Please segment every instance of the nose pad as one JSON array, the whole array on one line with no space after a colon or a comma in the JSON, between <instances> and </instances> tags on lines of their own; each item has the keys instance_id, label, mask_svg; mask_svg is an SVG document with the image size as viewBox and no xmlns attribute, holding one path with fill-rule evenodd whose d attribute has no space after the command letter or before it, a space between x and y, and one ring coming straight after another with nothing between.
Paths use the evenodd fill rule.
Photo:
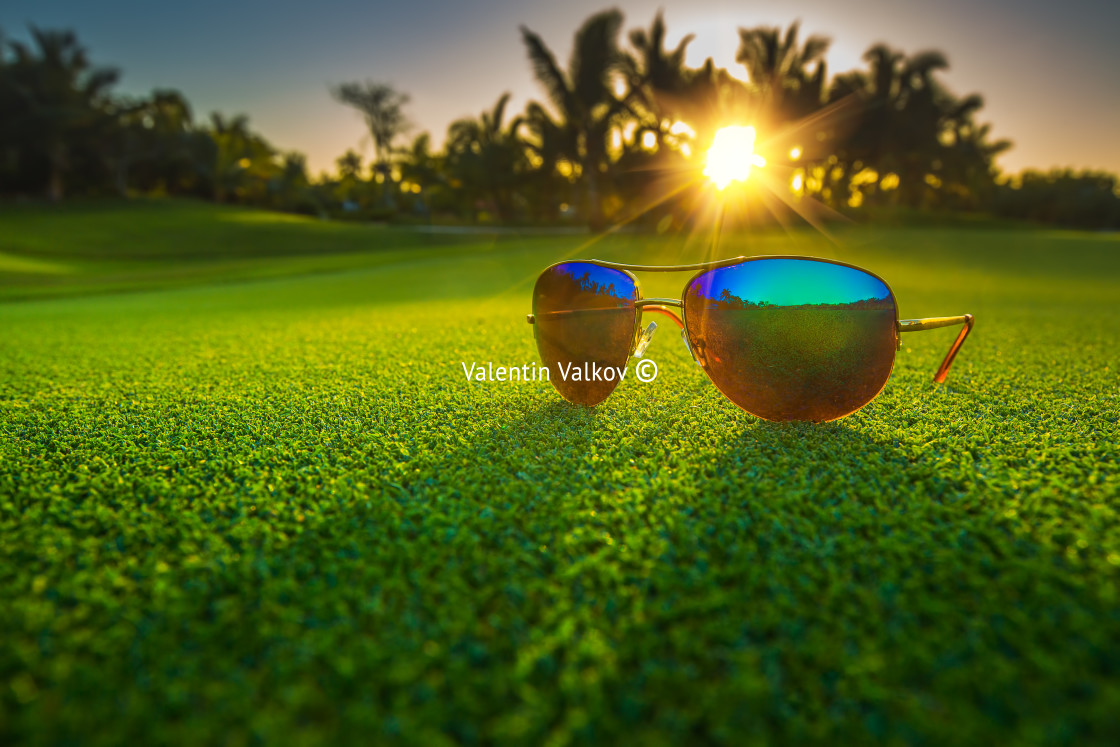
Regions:
<instances>
[{"instance_id":1,"label":"nose pad","mask_svg":"<svg viewBox=\"0 0 1120 747\"><path fill-rule=\"evenodd\" d=\"M698 366L702 366L693 349L688 340L686 329L682 328L681 331L681 337L687 349L691 356Z\"/></svg>"},{"instance_id":2,"label":"nose pad","mask_svg":"<svg viewBox=\"0 0 1120 747\"><path fill-rule=\"evenodd\" d=\"M657 328L656 322L650 322L649 326L640 334L632 356L636 358L642 358L645 352L648 347L653 335Z\"/></svg>"}]
</instances>

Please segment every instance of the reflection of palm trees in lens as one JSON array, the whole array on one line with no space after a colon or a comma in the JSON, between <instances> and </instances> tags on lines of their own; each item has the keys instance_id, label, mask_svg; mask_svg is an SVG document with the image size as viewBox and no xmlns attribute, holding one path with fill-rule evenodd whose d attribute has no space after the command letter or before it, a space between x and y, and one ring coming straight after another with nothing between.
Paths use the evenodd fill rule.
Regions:
<instances>
[{"instance_id":1,"label":"reflection of palm trees in lens","mask_svg":"<svg viewBox=\"0 0 1120 747\"><path fill-rule=\"evenodd\" d=\"M634 296L634 289L631 283L625 292L616 289L614 280L608 283L599 282L591 277L591 272L585 270L582 275L577 277L577 270L564 268L561 273L571 280L580 295L600 296L605 298L621 300L631 303L636 300Z\"/></svg>"},{"instance_id":2,"label":"reflection of palm trees in lens","mask_svg":"<svg viewBox=\"0 0 1120 747\"><path fill-rule=\"evenodd\" d=\"M618 381L575 381L562 375L573 367L582 370L584 365L604 367L625 367L631 350L637 319L636 301L638 293L634 281L623 272L581 262L573 262L552 267L540 276L534 289L533 304L535 334L541 359L548 369L551 382L566 399L577 404L594 405L606 398L617 387Z\"/></svg>"}]
</instances>

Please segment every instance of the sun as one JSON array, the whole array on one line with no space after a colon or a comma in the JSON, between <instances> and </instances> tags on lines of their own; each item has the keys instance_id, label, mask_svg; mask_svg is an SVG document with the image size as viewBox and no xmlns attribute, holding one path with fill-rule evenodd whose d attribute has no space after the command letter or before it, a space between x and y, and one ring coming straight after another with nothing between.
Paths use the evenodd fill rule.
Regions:
<instances>
[{"instance_id":1,"label":"sun","mask_svg":"<svg viewBox=\"0 0 1120 747\"><path fill-rule=\"evenodd\" d=\"M744 182L749 178L752 167L762 167L766 165L766 159L754 152L756 132L753 126L727 126L717 131L712 144L707 153L706 165L703 173L713 182L718 189L723 190L734 181Z\"/></svg>"}]
</instances>

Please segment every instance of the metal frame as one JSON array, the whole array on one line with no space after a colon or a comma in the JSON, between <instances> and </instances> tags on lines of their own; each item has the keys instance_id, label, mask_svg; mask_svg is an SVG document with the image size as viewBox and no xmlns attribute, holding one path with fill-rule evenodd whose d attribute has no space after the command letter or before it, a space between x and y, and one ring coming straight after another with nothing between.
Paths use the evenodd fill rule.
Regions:
<instances>
[{"instance_id":1,"label":"metal frame","mask_svg":"<svg viewBox=\"0 0 1120 747\"><path fill-rule=\"evenodd\" d=\"M974 319L973 314L966 314L961 316L945 317L937 317L921 319L902 320L897 323L899 332L907 332L922 331L960 324L964 325L934 376L934 382L943 383L947 376L948 371L959 350L973 327Z\"/></svg>"},{"instance_id":2,"label":"metal frame","mask_svg":"<svg viewBox=\"0 0 1120 747\"><path fill-rule=\"evenodd\" d=\"M849 263L831 259L800 255L761 255L750 257L742 256L728 259L689 264L654 266L612 262L594 259L584 260L568 260L552 264L542 271L541 275L560 265L578 263L591 264L624 272L634 283L638 296L635 302L635 334L631 349L632 353L642 328L642 313L648 311L669 316L685 333L690 353L693 347L692 341L687 339L687 316L683 300L694 282L710 270L755 261L773 259L785 259L808 260L838 265L854 269L876 278L886 286L894 303L896 318L896 351L901 349L900 333L922 331L960 324L964 325L934 376L934 382L943 383L951 365L973 326L974 316L969 314L959 316L898 320L897 300L893 290L884 278L862 267ZM694 275L686 282L680 299L664 298L642 298L640 281L633 272L682 272L695 271ZM534 314L528 314L527 321L532 325L535 321ZM668 307L677 307L681 313L680 318Z\"/></svg>"}]
</instances>

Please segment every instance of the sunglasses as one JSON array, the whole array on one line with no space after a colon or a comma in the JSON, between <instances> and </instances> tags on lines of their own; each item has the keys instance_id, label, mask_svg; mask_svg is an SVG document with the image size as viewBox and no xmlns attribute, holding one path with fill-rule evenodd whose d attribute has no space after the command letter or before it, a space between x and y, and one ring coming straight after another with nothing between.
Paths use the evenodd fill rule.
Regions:
<instances>
[{"instance_id":1,"label":"sunglasses","mask_svg":"<svg viewBox=\"0 0 1120 747\"><path fill-rule=\"evenodd\" d=\"M653 321L643 330L641 317L648 312L668 316L679 327L689 352L713 383L728 399L752 415L771 421L829 421L844 417L863 407L882 391L893 368L902 333L964 324L933 379L941 383L973 324L973 315L899 320L895 296L883 278L858 267L831 260L796 256L764 256L676 266L641 266L592 260L563 262L547 267L534 284L532 323L540 356L558 393L572 403L593 406L605 400L620 382L630 356L642 357L657 326ZM636 272L698 271L685 285L681 299L642 298Z\"/></svg>"}]
</instances>

